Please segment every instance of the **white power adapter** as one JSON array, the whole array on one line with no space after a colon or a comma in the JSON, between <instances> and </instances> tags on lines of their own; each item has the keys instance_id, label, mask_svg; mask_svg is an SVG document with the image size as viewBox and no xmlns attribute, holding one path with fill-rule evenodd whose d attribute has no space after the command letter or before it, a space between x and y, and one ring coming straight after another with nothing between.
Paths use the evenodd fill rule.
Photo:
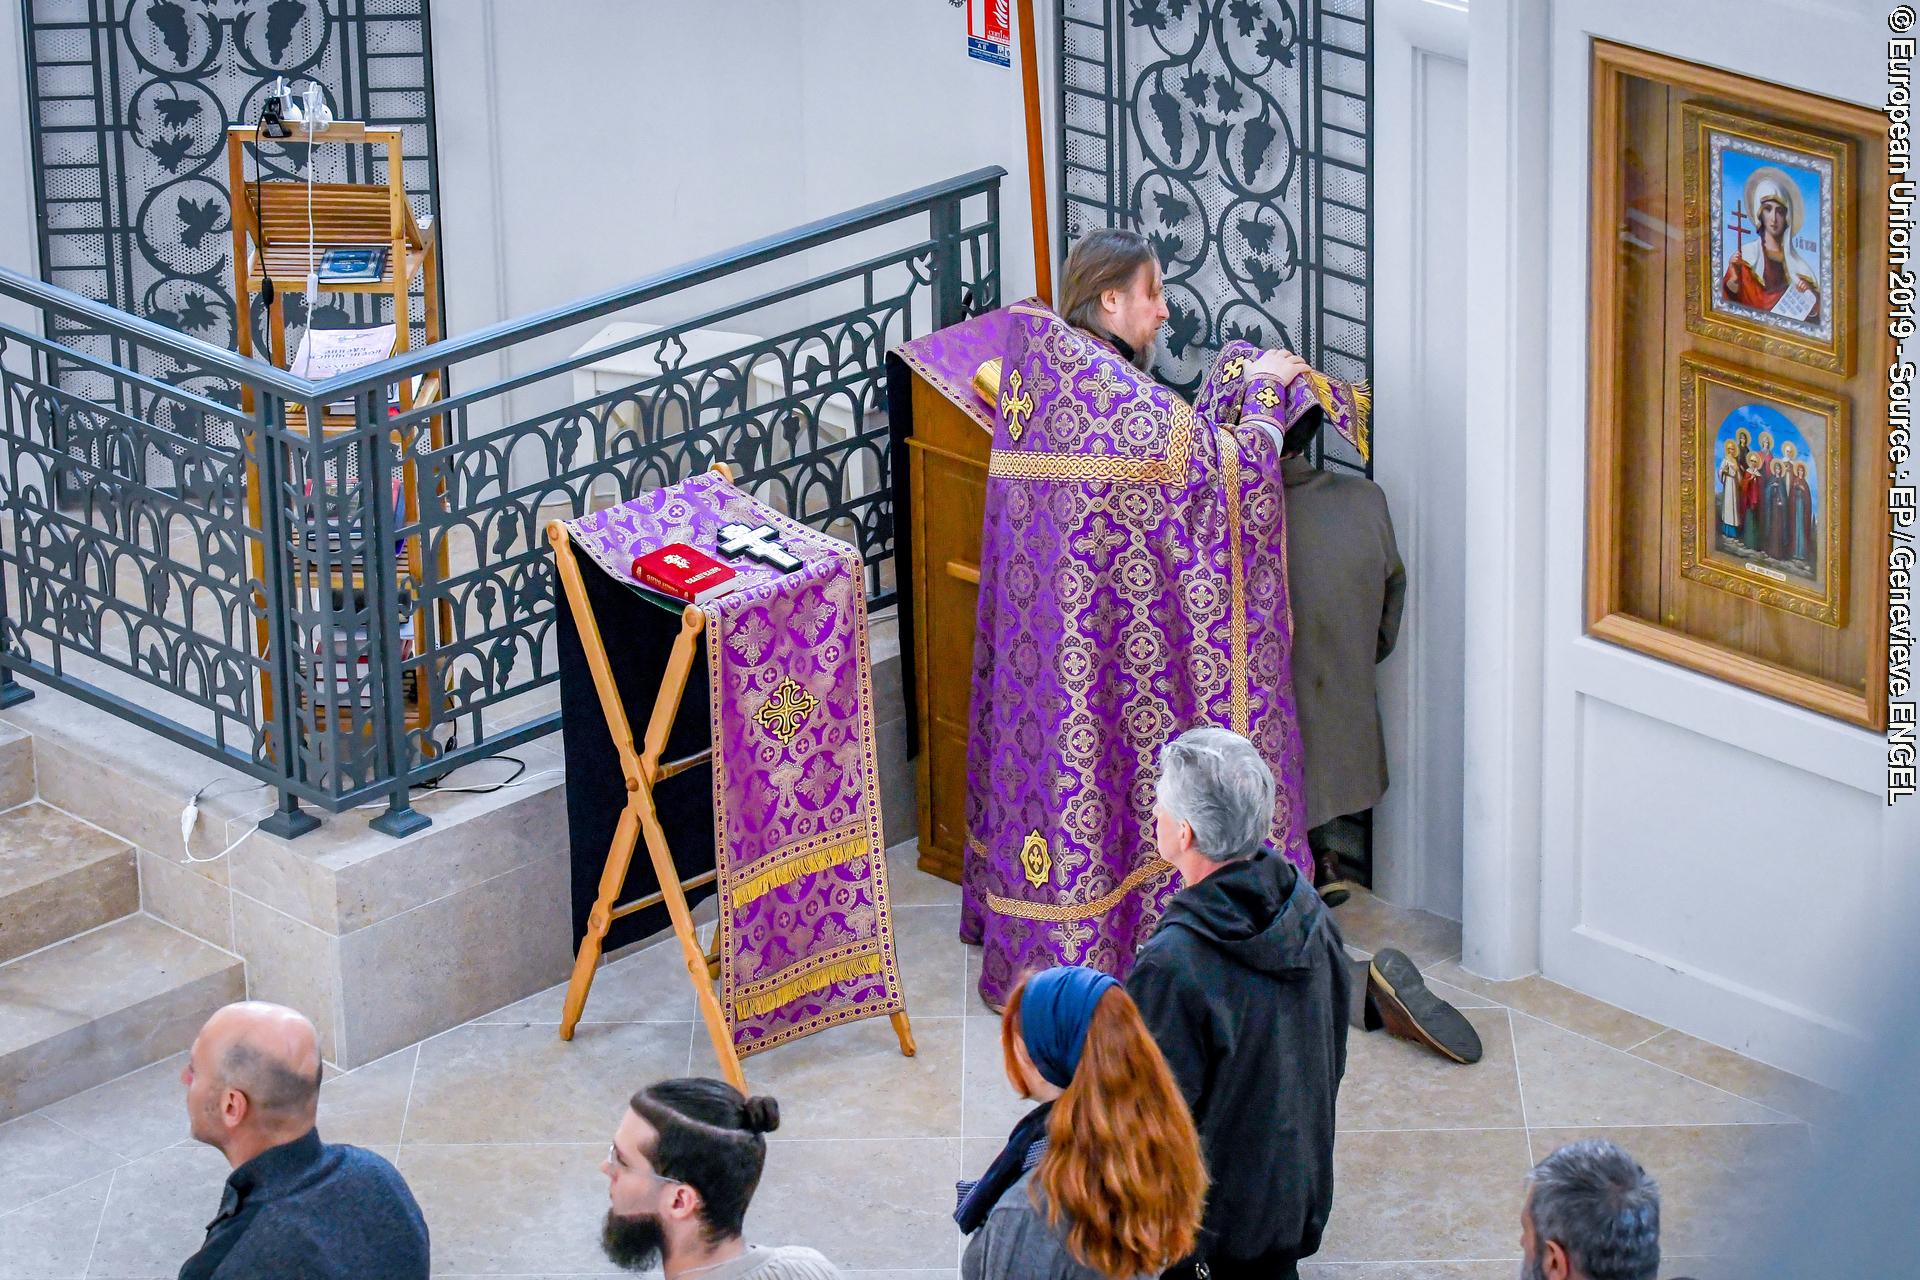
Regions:
<instances>
[{"instance_id":1,"label":"white power adapter","mask_svg":"<svg viewBox=\"0 0 1920 1280\"><path fill-rule=\"evenodd\" d=\"M332 113L326 103L323 90L315 80L309 78L302 96L299 120L304 124L308 141L308 153L306 159L309 244L309 270L305 283L307 304L310 310L314 307L319 288L317 249L314 244L312 202L315 171L314 138L318 131L325 129L333 122Z\"/></svg>"},{"instance_id":2,"label":"white power adapter","mask_svg":"<svg viewBox=\"0 0 1920 1280\"><path fill-rule=\"evenodd\" d=\"M282 119L289 125L311 126L312 130L326 129L334 120L330 107L326 103L324 91L317 81L309 79L296 97L283 78L277 81L269 96L278 99L282 105Z\"/></svg>"},{"instance_id":3,"label":"white power adapter","mask_svg":"<svg viewBox=\"0 0 1920 1280\"><path fill-rule=\"evenodd\" d=\"M307 126L310 134L328 127L333 123L333 115L325 100L324 90L316 81L309 79L302 96L301 107L301 118Z\"/></svg>"},{"instance_id":4,"label":"white power adapter","mask_svg":"<svg viewBox=\"0 0 1920 1280\"><path fill-rule=\"evenodd\" d=\"M257 820L236 839L218 853L206 856L196 855L191 851L191 837L196 827L202 800L212 797L242 794L267 788L272 784L258 783L215 791L216 782L207 783L189 797L180 814L180 824L183 859L190 863L205 863L218 861L234 851L259 825ZM270 806L245 816L257 819L272 811Z\"/></svg>"}]
</instances>

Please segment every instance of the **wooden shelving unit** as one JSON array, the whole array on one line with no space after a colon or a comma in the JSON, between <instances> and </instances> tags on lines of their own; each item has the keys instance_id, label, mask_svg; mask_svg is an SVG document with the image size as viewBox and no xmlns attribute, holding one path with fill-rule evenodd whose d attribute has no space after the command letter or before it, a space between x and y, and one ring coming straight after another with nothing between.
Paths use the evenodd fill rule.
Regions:
<instances>
[{"instance_id":1,"label":"wooden shelving unit","mask_svg":"<svg viewBox=\"0 0 1920 1280\"><path fill-rule=\"evenodd\" d=\"M299 125L291 142L384 147L385 183L315 183L310 190L304 181L247 179L246 151L260 142L251 126L233 126L226 136L231 203L236 333L240 354L255 355L252 306L270 280L273 290L267 308L267 359L285 369L290 361L284 300L289 293L306 293L309 272L329 248L383 247L388 251L380 280L318 282L319 293L371 295L387 299L385 309L396 328L395 354L410 348L409 298L416 283L422 285L425 339L430 345L443 337L437 235L431 221L416 218L405 196L401 130L339 121L310 134ZM395 590L412 620L415 654L431 653L437 637L452 632L451 606L424 607L424 586L450 572L444 542L429 563L418 536L409 538L397 560ZM418 521L422 502L443 502L444 492L420 493L411 438L424 429L432 449L445 444L445 419L436 415L390 436L402 484L403 522ZM364 567L335 564L323 582L316 551L297 533L289 549L296 563L295 589L311 599L323 591L366 592ZM428 677L427 664L407 701L404 720L409 735L447 719L445 689ZM311 709L314 727L327 731L337 714L348 728L370 733L380 704L362 704L350 692L332 700L317 696ZM400 386L392 404L402 415L437 402L445 394L445 372L438 369ZM254 528L261 528L261 487L255 455L248 465L249 509ZM346 434L356 427L355 415L322 413L321 439ZM286 406L288 429L309 432L305 406ZM271 678L262 676L262 712L272 717L275 695ZM264 539L254 543L253 570L262 581L266 572ZM257 642L264 655L270 638L264 617L257 627ZM430 752L435 746L430 731L421 738ZM249 390L243 408L253 409ZM324 474L307 478L325 484ZM318 300L308 298L309 315Z\"/></svg>"}]
</instances>

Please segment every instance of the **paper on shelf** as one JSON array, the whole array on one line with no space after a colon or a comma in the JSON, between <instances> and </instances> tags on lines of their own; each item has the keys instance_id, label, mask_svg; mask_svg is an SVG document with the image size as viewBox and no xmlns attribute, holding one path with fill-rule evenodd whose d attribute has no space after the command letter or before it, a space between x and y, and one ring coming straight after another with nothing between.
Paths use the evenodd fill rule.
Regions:
<instances>
[{"instance_id":1,"label":"paper on shelf","mask_svg":"<svg viewBox=\"0 0 1920 1280\"><path fill-rule=\"evenodd\" d=\"M326 380L384 360L392 354L397 340L397 325L389 323L365 328L345 329L309 329L304 332L289 368L291 373L316 381Z\"/></svg>"}]
</instances>

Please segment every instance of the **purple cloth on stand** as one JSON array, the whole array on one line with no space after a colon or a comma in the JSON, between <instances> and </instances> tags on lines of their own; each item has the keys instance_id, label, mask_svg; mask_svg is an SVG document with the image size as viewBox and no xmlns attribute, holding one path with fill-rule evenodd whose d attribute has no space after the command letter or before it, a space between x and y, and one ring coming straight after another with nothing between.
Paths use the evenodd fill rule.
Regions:
<instances>
[{"instance_id":1,"label":"purple cloth on stand","mask_svg":"<svg viewBox=\"0 0 1920 1280\"><path fill-rule=\"evenodd\" d=\"M714 474L705 473L569 523L574 541L614 579L632 584L633 559L672 542L684 542L733 566L742 585L704 606L714 751L713 795L720 908L721 1003L741 1057L830 1026L905 1009L890 921L878 785L866 607L861 559L854 548L781 515ZM729 523L773 526L784 549L803 563L791 572L718 552L719 529Z\"/></svg>"},{"instance_id":2,"label":"purple cloth on stand","mask_svg":"<svg viewBox=\"0 0 1920 1280\"><path fill-rule=\"evenodd\" d=\"M1270 843L1307 874L1300 739L1291 683L1283 489L1276 433L1240 418L1270 416L1273 408L1248 398L1269 382L1250 377L1255 348L1232 342L1218 357L1193 406L1133 367L1114 350L1036 305L1011 306L986 505L968 759L968 845L963 877L962 939L984 944L981 994L999 1006L1024 973L1059 964L1085 964L1123 979L1178 884L1155 850L1152 811L1159 750L1183 730L1200 725L1224 726L1250 737L1273 769L1277 785Z\"/></svg>"}]
</instances>

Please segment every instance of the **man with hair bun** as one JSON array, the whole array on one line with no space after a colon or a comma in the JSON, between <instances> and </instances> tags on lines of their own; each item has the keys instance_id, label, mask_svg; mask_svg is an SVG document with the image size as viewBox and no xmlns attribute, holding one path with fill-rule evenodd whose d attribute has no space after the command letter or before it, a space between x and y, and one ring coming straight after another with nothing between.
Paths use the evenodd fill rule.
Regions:
<instances>
[{"instance_id":1,"label":"man with hair bun","mask_svg":"<svg viewBox=\"0 0 1920 1280\"><path fill-rule=\"evenodd\" d=\"M811 1248L750 1246L743 1237L744 1218L765 1164L767 1133L778 1129L780 1108L771 1096L746 1097L725 1081L700 1077L662 1080L633 1094L601 1169L609 1180L609 1205L601 1241L608 1258L623 1269L640 1271L659 1266L667 1280L839 1280L843 1273Z\"/></svg>"}]
</instances>

